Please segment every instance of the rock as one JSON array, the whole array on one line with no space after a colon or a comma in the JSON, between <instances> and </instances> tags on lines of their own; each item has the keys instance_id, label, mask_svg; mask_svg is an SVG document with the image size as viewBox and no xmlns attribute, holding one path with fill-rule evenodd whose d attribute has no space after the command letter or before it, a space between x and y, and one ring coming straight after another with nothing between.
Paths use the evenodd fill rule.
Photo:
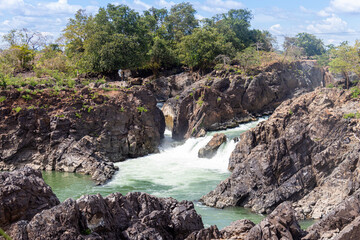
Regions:
<instances>
[{"instance_id":1,"label":"rock","mask_svg":"<svg viewBox=\"0 0 360 240\"><path fill-rule=\"evenodd\" d=\"M9 173L0 173L0 220L1 225L13 239L180 239L184 239L193 232L203 229L202 217L196 213L193 203L188 201L179 202L172 198L160 198L144 193L129 193L125 196L119 193L114 193L104 198L100 195L84 195L77 200L67 199L61 204L44 182L39 171L26 168Z\"/></svg>"},{"instance_id":2,"label":"rock","mask_svg":"<svg viewBox=\"0 0 360 240\"><path fill-rule=\"evenodd\" d=\"M343 114L356 113L360 107L360 101L351 97L351 92L337 89L319 89L312 92L282 103L267 121L260 123L257 127L242 134L230 158L229 167L232 172L230 177L218 185L216 189L202 197L202 201L209 206L221 207L230 206L242 206L252 208L253 211L260 213L269 213L277 206L284 201L292 201L298 219L321 217L332 211L334 207L360 188L359 183L360 175L358 170L360 146L359 141L359 120L355 118L345 119Z\"/></svg>"},{"instance_id":3,"label":"rock","mask_svg":"<svg viewBox=\"0 0 360 240\"><path fill-rule=\"evenodd\" d=\"M222 235L218 229L216 225L214 226L210 226L209 228L198 230L200 231L196 231L190 234L185 240L209 240L218 239L222 238Z\"/></svg>"},{"instance_id":4,"label":"rock","mask_svg":"<svg viewBox=\"0 0 360 240\"><path fill-rule=\"evenodd\" d=\"M358 190L351 196L350 196L336 206L334 208L330 213L314 224L307 229L307 234L302 240L328 239L357 239L360 228L359 222L360 212L360 190Z\"/></svg>"},{"instance_id":5,"label":"rock","mask_svg":"<svg viewBox=\"0 0 360 240\"><path fill-rule=\"evenodd\" d=\"M248 233L255 225L252 221L244 219L242 219L231 223L230 225L221 230L221 232L222 238L229 239L244 239L247 235Z\"/></svg>"},{"instance_id":6,"label":"rock","mask_svg":"<svg viewBox=\"0 0 360 240\"><path fill-rule=\"evenodd\" d=\"M213 130L220 130L238 126L239 123L250 121L254 119L253 115L258 116L271 112L284 101L293 97L299 96L306 92L312 91L317 87L323 85L325 73L323 69L318 67L315 61L300 61L291 63L275 63L260 71L256 72L255 76L247 77L222 71L216 73L212 73L203 77L189 86L184 87L183 92L172 98L168 99L166 103L171 107L171 116L168 121L173 120L173 138L179 140L186 139L190 137L198 137L198 133L202 128L206 131Z\"/></svg>"},{"instance_id":7,"label":"rock","mask_svg":"<svg viewBox=\"0 0 360 240\"><path fill-rule=\"evenodd\" d=\"M207 145L199 150L198 155L199 158L212 158L216 153L218 149L221 145L227 141L226 136L225 134L215 134L211 140L207 143Z\"/></svg>"},{"instance_id":8,"label":"rock","mask_svg":"<svg viewBox=\"0 0 360 240\"><path fill-rule=\"evenodd\" d=\"M249 231L244 240L268 240L272 239L295 240L300 239L304 234L299 225L295 217L295 213L291 207L291 202L284 202L277 207L270 215L255 226Z\"/></svg>"},{"instance_id":9,"label":"rock","mask_svg":"<svg viewBox=\"0 0 360 240\"><path fill-rule=\"evenodd\" d=\"M239 119L248 115L244 110L236 110L232 108L230 99L222 93L214 89L204 87L189 93L181 100L179 104L172 104L168 101L168 106L176 106L174 111L175 115L172 132L172 137L175 139L180 140L191 137L199 137L199 133L204 130L207 131L224 129L238 126Z\"/></svg>"},{"instance_id":10,"label":"rock","mask_svg":"<svg viewBox=\"0 0 360 240\"><path fill-rule=\"evenodd\" d=\"M25 166L29 166L33 168L90 174L97 184L101 184L110 179L117 169L113 163L127 159L146 155L157 151L165 129L165 123L163 113L156 106L156 101L151 92L142 87L134 87L130 90L106 91L99 89L91 89L87 88L62 91L55 94L49 90L37 93L31 100L24 102L20 95L13 93L17 90L2 91L7 97L6 103L0 103L0 115L5 117L0 118L0 170L11 170ZM38 101L42 101L43 107L35 107ZM18 113L12 110L16 106L21 106Z\"/></svg>"},{"instance_id":11,"label":"rock","mask_svg":"<svg viewBox=\"0 0 360 240\"><path fill-rule=\"evenodd\" d=\"M52 191L50 187L44 182L40 171L29 168L25 168L22 170L18 170L11 172L0 172L0 227L5 228L18 221L32 219L34 215L46 209L49 209L60 203L58 199Z\"/></svg>"}]
</instances>

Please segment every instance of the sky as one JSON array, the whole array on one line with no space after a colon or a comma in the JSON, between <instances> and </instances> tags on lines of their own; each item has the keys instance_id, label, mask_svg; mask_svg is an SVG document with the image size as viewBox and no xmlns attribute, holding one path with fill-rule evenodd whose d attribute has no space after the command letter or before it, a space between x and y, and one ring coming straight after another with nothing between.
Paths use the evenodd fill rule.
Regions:
<instances>
[{"instance_id":1,"label":"sky","mask_svg":"<svg viewBox=\"0 0 360 240\"><path fill-rule=\"evenodd\" d=\"M354 43L356 39L360 39L360 0L241 0L197 0L195 1L189 1L197 11L196 16L199 19L213 16L217 14L226 12L230 9L237 9L242 8L250 10L253 14L253 18L251 22L251 27L256 29L267 30L277 38L280 46L284 36L294 36L298 33L305 32L311 33L323 40L325 44L338 44L345 40ZM0 36L12 29L20 29L25 28L43 33L51 36L55 41L60 35L62 30L66 26L68 19L74 17L75 12L79 9L85 9L88 14L94 14L98 11L99 7L106 7L107 3L118 4L124 4L141 13L145 10L151 7L160 8L169 8L176 3L185 2L180 0L127 0L109 1L60 0L54 0L50 1L38 0L0 0ZM5 46L3 42L0 42L0 48Z\"/></svg>"}]
</instances>

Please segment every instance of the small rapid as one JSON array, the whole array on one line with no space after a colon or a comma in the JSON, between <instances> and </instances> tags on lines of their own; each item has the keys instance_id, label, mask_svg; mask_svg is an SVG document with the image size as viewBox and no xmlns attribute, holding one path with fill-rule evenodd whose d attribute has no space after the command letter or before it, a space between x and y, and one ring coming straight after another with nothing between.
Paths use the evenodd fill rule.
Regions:
<instances>
[{"instance_id":1,"label":"small rapid","mask_svg":"<svg viewBox=\"0 0 360 240\"><path fill-rule=\"evenodd\" d=\"M220 229L235 220L245 218L249 219L255 222L259 222L264 216L252 213L243 208L236 207L232 208L220 209L211 208L201 204L198 200L204 195L215 188L219 183L227 178L231 174L228 170L228 163L231 153L235 149L236 144L233 138L238 137L241 133L254 127L260 122L267 118L261 118L256 121L240 125L239 127L222 131L210 132L204 137L200 138L192 138L182 142L174 141L171 137L171 132L166 130L164 138L159 148L160 152L142 157L121 162L114 164L120 168L110 182L102 186L96 186L87 179L76 175L82 183L89 182L82 188L73 189L69 180L65 190L57 180L56 173L51 175L46 172L44 178L58 196L61 201L69 197L77 198L83 194L94 194L99 193L106 195L115 192L120 192L124 194L135 191L144 192L160 197L172 197L180 201L185 200L194 201L196 209L202 216L205 226L208 226L216 224ZM198 151L207 144L215 133L224 133L227 137L227 142L220 146L215 156L211 159L203 158L198 158ZM62 178L60 181L67 183Z\"/></svg>"}]
</instances>

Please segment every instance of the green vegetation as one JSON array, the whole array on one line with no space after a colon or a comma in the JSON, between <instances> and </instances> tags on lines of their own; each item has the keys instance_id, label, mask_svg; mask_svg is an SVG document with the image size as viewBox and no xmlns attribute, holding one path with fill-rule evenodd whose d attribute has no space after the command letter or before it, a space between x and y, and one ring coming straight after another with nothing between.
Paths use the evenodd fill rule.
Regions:
<instances>
[{"instance_id":1,"label":"green vegetation","mask_svg":"<svg viewBox=\"0 0 360 240\"><path fill-rule=\"evenodd\" d=\"M22 109L22 108L18 106L19 107L14 108L13 110L17 113L21 111Z\"/></svg>"},{"instance_id":2,"label":"green vegetation","mask_svg":"<svg viewBox=\"0 0 360 240\"><path fill-rule=\"evenodd\" d=\"M137 109L139 113L146 112L149 110L145 108L146 107L140 106L138 107L137 108Z\"/></svg>"},{"instance_id":3,"label":"green vegetation","mask_svg":"<svg viewBox=\"0 0 360 240\"><path fill-rule=\"evenodd\" d=\"M27 101L32 99L32 97L28 94L24 95L22 95L22 98L26 100Z\"/></svg>"},{"instance_id":4,"label":"green vegetation","mask_svg":"<svg viewBox=\"0 0 360 240\"><path fill-rule=\"evenodd\" d=\"M5 239L6 240L11 240L11 238L6 234L4 230L0 228L0 236L4 237Z\"/></svg>"},{"instance_id":5,"label":"green vegetation","mask_svg":"<svg viewBox=\"0 0 360 240\"><path fill-rule=\"evenodd\" d=\"M291 108L289 111L290 116L291 115L293 115L293 112Z\"/></svg>"},{"instance_id":6,"label":"green vegetation","mask_svg":"<svg viewBox=\"0 0 360 240\"><path fill-rule=\"evenodd\" d=\"M357 87L353 87L352 89L351 87L352 97L353 98L357 98L358 97L360 93L360 89Z\"/></svg>"},{"instance_id":7,"label":"green vegetation","mask_svg":"<svg viewBox=\"0 0 360 240\"><path fill-rule=\"evenodd\" d=\"M349 119L353 118L360 119L360 113L358 112L354 113L352 113L344 114L343 117L345 119Z\"/></svg>"},{"instance_id":8,"label":"green vegetation","mask_svg":"<svg viewBox=\"0 0 360 240\"><path fill-rule=\"evenodd\" d=\"M4 96L0 96L0 103L5 101L7 98Z\"/></svg>"}]
</instances>

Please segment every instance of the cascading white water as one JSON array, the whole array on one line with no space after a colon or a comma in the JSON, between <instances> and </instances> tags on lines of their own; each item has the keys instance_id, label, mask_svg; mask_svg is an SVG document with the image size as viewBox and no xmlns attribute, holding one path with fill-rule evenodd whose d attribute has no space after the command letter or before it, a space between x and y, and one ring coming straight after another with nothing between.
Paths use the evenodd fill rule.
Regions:
<instances>
[{"instance_id":1,"label":"cascading white water","mask_svg":"<svg viewBox=\"0 0 360 240\"><path fill-rule=\"evenodd\" d=\"M117 163L119 170L110 182L102 186L94 186L92 182L81 178L85 176L67 174L65 178L61 173L48 173L44 176L46 180L61 200L70 197L76 198L84 194L93 194L100 193L105 196L114 192L120 192L123 194L134 191L145 192L160 197L172 197L178 200L189 200L194 201L197 212L201 214L205 225L207 226L216 224L220 229L225 226L229 225L234 220L246 218L258 223L263 216L251 213L247 210L243 208L236 208L216 209L205 206L198 202L201 197L215 188L218 184L229 176L230 172L227 170L229 158L236 144L233 140L234 137L238 137L241 133L257 125L260 121L264 121L267 118L261 118L257 121L239 125L239 127L222 131L212 132L208 133L205 137L196 139L192 138L182 142L177 142L171 139L171 132L167 130L158 153ZM228 140L218 150L216 155L212 159L202 158L198 158L198 152L200 148L205 146L211 139L214 134L219 132L226 134ZM82 189L75 184L81 181Z\"/></svg>"}]
</instances>

